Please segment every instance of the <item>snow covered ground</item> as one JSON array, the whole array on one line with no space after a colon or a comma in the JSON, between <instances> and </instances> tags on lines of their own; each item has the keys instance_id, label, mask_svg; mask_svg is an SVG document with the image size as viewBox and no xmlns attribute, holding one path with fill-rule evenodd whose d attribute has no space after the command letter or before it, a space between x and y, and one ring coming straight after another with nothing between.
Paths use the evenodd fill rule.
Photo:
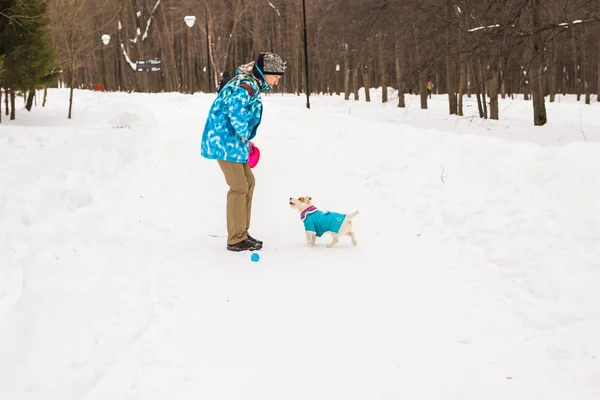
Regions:
<instances>
[{"instance_id":1,"label":"snow covered ground","mask_svg":"<svg viewBox=\"0 0 600 400\"><path fill-rule=\"evenodd\" d=\"M465 117L448 117L446 97L434 95L428 110L420 110L417 96L407 98L407 109L380 103L374 90L372 103L345 101L336 96L311 96L311 110L305 109L306 96L273 94L264 97L265 110L256 143L260 150L251 233L266 242L259 262L251 262L250 254L225 251L225 182L216 163L200 158L199 145L205 117L214 95L104 93L76 91L73 120L67 120L68 91L51 90L47 107L19 111L18 119L0 125L0 400L142 400L157 399L266 400L400 399L441 400L599 400L600 387L600 104L586 106L567 95L548 105L549 124L534 128L530 103L520 99L500 101L501 121L478 120L473 98L466 103ZM307 247L298 213L289 207L288 198L310 194L318 208L342 212L361 210L354 222L358 243L354 248L346 237L333 249L324 248L329 237L318 238L316 248Z\"/></svg>"}]
</instances>

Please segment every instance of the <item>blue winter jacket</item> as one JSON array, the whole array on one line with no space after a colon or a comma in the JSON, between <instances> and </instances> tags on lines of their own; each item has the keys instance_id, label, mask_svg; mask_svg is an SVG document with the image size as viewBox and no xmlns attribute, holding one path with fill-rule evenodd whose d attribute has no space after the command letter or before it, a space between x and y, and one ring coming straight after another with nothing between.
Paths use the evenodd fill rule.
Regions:
<instances>
[{"instance_id":1,"label":"blue winter jacket","mask_svg":"<svg viewBox=\"0 0 600 400\"><path fill-rule=\"evenodd\" d=\"M204 129L201 144L201 155L206 158L234 162L247 163L249 154L249 141L255 137L262 118L262 106L261 93L271 89L263 77L262 83L252 75L252 63L237 68L236 75L222 89L211 106ZM251 88L244 87L243 83Z\"/></svg>"}]
</instances>

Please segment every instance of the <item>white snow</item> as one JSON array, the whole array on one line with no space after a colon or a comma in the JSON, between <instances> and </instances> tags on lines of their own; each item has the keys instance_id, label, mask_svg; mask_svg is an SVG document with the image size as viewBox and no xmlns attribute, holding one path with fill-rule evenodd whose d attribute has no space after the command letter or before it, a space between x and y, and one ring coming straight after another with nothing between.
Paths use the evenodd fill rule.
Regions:
<instances>
[{"instance_id":1,"label":"white snow","mask_svg":"<svg viewBox=\"0 0 600 400\"><path fill-rule=\"evenodd\" d=\"M381 105L381 90L371 89L372 102L343 100L343 96L310 96L311 110L305 108L306 96L272 94L264 97L263 123L255 140L262 157L254 171L256 183L251 234L265 241L259 262L251 263L249 253L228 253L225 248L225 182L217 165L198 154L204 121L214 95L108 93L76 91L73 119L67 121L68 89L50 90L47 106L27 114L21 102L15 122L4 117L0 126L0 321L0 400L85 399L331 400L336 399L597 400L600 395L600 105L577 103L572 96L557 96L556 103L547 103L549 124L533 127L532 104L521 97L500 100L500 121L478 119L475 98L465 98L465 117L448 116L446 96L433 96L426 111L419 108L419 96L406 95L407 109L397 108L395 93L390 89L390 103ZM335 249L325 249L328 237L318 238L316 248L307 247L298 213L288 207L288 198L308 194L319 208L343 212L361 210L354 223L358 246L343 239Z\"/></svg>"}]
</instances>

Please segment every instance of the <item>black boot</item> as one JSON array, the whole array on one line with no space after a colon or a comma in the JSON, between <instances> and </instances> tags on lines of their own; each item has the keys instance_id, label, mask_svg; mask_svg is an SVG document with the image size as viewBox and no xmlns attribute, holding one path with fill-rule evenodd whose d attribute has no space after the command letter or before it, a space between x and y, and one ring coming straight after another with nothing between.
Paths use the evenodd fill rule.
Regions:
<instances>
[{"instance_id":1,"label":"black boot","mask_svg":"<svg viewBox=\"0 0 600 400\"><path fill-rule=\"evenodd\" d=\"M263 244L263 242L254 238L249 235L248 236L248 240L252 241L253 242L262 246Z\"/></svg>"},{"instance_id":2,"label":"black boot","mask_svg":"<svg viewBox=\"0 0 600 400\"><path fill-rule=\"evenodd\" d=\"M259 244L252 241L248 239L247 239L240 242L233 244L229 244L227 245L227 249L231 251L253 251L258 250L263 246Z\"/></svg>"}]
</instances>

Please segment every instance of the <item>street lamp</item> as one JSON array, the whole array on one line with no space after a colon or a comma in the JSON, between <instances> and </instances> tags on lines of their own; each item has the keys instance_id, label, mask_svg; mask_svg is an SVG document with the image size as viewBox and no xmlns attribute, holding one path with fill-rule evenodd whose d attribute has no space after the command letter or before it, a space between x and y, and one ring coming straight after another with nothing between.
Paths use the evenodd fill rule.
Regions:
<instances>
[{"instance_id":1,"label":"street lamp","mask_svg":"<svg viewBox=\"0 0 600 400\"><path fill-rule=\"evenodd\" d=\"M196 18L195 16L185 16L184 20L186 24L188 27L192 27L194 25Z\"/></svg>"},{"instance_id":2,"label":"street lamp","mask_svg":"<svg viewBox=\"0 0 600 400\"><path fill-rule=\"evenodd\" d=\"M212 87L211 82L211 77L210 54L209 37L208 24L208 11L205 3L205 12L206 28L205 26L206 32L206 45L208 73L208 81L209 91ZM188 27L192 27L194 24L197 17L189 15L184 18L185 22Z\"/></svg>"},{"instance_id":3,"label":"street lamp","mask_svg":"<svg viewBox=\"0 0 600 400\"><path fill-rule=\"evenodd\" d=\"M106 67L105 54L104 47L102 47L102 73L103 77L102 90L105 90L105 86L107 85L107 78ZM105 46L109 44L111 36L107 34L103 34L101 38L102 38L102 41Z\"/></svg>"},{"instance_id":4,"label":"street lamp","mask_svg":"<svg viewBox=\"0 0 600 400\"><path fill-rule=\"evenodd\" d=\"M189 92L193 94L195 90L194 85L194 73L193 62L192 57L190 51L190 42L192 41L191 30L188 29L187 34L187 56L189 64L188 66L189 70L189 77L188 88ZM195 24L196 17L192 15L188 15L184 17L185 24L190 28Z\"/></svg>"},{"instance_id":5,"label":"street lamp","mask_svg":"<svg viewBox=\"0 0 600 400\"><path fill-rule=\"evenodd\" d=\"M304 30L304 41L305 63L305 70L306 88L307 104L306 102L307 108L311 109L310 108L309 97L310 90L309 88L308 67L308 60L307 43L306 20L306 15L305 0L303 0L303 8Z\"/></svg>"}]
</instances>

